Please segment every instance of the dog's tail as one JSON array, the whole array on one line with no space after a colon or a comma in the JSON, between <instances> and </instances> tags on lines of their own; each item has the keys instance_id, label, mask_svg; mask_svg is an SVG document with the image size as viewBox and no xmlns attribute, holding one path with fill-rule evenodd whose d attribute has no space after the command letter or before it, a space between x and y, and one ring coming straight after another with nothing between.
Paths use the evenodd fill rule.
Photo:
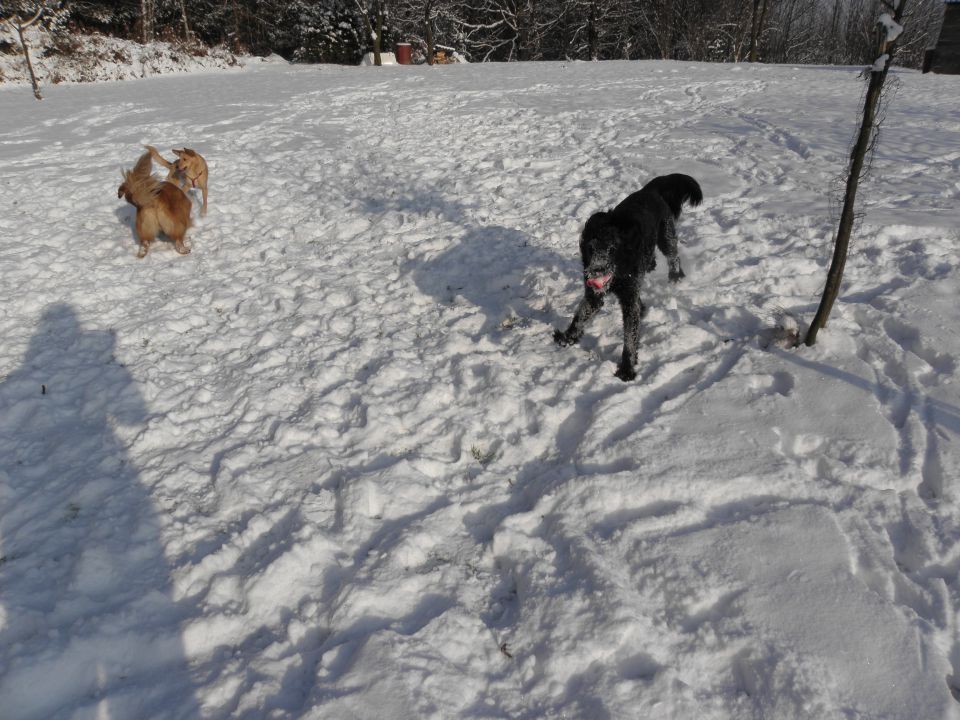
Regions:
<instances>
[{"instance_id":1,"label":"dog's tail","mask_svg":"<svg viewBox=\"0 0 960 720\"><path fill-rule=\"evenodd\" d=\"M656 177L647 184L644 189L649 189L654 191L662 197L669 207L674 218L678 218L681 212L682 207L685 202L692 206L698 206L703 200L702 190L696 180L688 175L676 173L668 175Z\"/></svg>"},{"instance_id":2,"label":"dog's tail","mask_svg":"<svg viewBox=\"0 0 960 720\"><path fill-rule=\"evenodd\" d=\"M143 153L132 170L123 171L123 183L120 187L119 194L125 196L128 202L139 208L152 206L156 203L162 184L159 180L152 175L151 153Z\"/></svg>"},{"instance_id":3,"label":"dog's tail","mask_svg":"<svg viewBox=\"0 0 960 720\"><path fill-rule=\"evenodd\" d=\"M151 158L167 169L169 170L174 168L174 164L163 158L154 146L148 145L143 146L146 148Z\"/></svg>"}]
</instances>

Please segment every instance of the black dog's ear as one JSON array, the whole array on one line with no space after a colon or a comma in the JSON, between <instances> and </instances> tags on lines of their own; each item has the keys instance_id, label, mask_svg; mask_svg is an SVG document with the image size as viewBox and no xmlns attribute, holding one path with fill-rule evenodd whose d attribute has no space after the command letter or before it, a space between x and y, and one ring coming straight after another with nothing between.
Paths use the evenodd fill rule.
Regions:
<instances>
[{"instance_id":1,"label":"black dog's ear","mask_svg":"<svg viewBox=\"0 0 960 720\"><path fill-rule=\"evenodd\" d=\"M587 221L582 232L579 245L580 245L581 258L585 268L591 264L595 254L608 252L611 247L617 244L617 230L607 212L599 212L592 215Z\"/></svg>"},{"instance_id":2,"label":"black dog's ear","mask_svg":"<svg viewBox=\"0 0 960 720\"><path fill-rule=\"evenodd\" d=\"M598 250L602 248L608 248L618 245L621 233L617 223L610 213L604 212L598 212L590 217L584 227L581 237L581 250L586 246L591 246Z\"/></svg>"},{"instance_id":3,"label":"black dog's ear","mask_svg":"<svg viewBox=\"0 0 960 720\"><path fill-rule=\"evenodd\" d=\"M610 226L609 213L603 211L592 214L585 224L581 238L586 239L598 237L604 229Z\"/></svg>"}]
</instances>

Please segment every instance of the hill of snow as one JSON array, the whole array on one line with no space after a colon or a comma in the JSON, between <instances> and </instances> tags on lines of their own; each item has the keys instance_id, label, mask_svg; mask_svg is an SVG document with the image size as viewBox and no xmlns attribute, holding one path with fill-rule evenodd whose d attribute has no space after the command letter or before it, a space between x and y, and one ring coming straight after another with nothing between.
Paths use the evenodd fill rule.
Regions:
<instances>
[{"instance_id":1,"label":"hill of snow","mask_svg":"<svg viewBox=\"0 0 960 720\"><path fill-rule=\"evenodd\" d=\"M960 125L957 78L903 72L887 114L840 299L815 348L786 349L772 340L772 316L812 318L829 263L835 201L862 95L858 69L613 62L364 68L255 65L234 73L151 78L135 82L47 86L41 103L23 86L0 87L0 338L0 715L9 720L68 718L522 718L765 718L957 718L960 661L957 625L960 603L960 414L957 249L960 238ZM620 312L611 302L576 348L555 348L551 332L567 323L581 291L577 238L585 218L668 171L698 178L706 200L678 223L686 280L668 284L664 262L645 279L640 377L627 385L613 376L621 345ZM161 241L138 261L130 208L115 197L121 168L130 168L146 144L196 148L210 165L210 212L188 234L188 257Z\"/></svg>"}]
</instances>

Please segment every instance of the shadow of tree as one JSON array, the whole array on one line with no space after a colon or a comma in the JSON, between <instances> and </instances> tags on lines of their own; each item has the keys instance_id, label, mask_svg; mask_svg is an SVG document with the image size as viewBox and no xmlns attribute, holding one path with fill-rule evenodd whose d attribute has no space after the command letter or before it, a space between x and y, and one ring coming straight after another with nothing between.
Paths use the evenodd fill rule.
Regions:
<instances>
[{"instance_id":1,"label":"shadow of tree","mask_svg":"<svg viewBox=\"0 0 960 720\"><path fill-rule=\"evenodd\" d=\"M927 501L943 498L951 479L945 475L939 461L941 436L945 431L955 436L960 435L960 408L937 397L915 393L906 388L883 387L877 382L862 378L850 372L813 360L805 358L795 352L788 352L779 348L771 348L772 352L783 359L800 366L847 383L877 398L878 402L904 406L911 412L917 412L919 418L928 431L928 443L922 471L923 477L917 488L918 494Z\"/></svg>"},{"instance_id":2,"label":"shadow of tree","mask_svg":"<svg viewBox=\"0 0 960 720\"><path fill-rule=\"evenodd\" d=\"M56 304L45 309L21 366L0 382L0 673L0 713L6 719L73 717L150 718L196 718L199 710L180 632L181 613L171 595L170 576L156 510L114 427L144 425L148 411L130 373L114 358L115 338L111 332L84 329L69 304Z\"/></svg>"}]
</instances>

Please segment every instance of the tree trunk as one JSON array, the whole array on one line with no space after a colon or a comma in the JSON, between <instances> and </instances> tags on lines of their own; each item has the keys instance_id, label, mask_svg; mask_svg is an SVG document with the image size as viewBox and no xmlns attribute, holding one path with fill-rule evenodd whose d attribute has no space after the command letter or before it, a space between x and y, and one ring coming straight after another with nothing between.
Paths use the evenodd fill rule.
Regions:
<instances>
[{"instance_id":1,"label":"tree trunk","mask_svg":"<svg viewBox=\"0 0 960 720\"><path fill-rule=\"evenodd\" d=\"M597 1L593 0L589 5L588 28L588 38L590 61L597 61L599 58L599 33L597 25L598 21L597 14Z\"/></svg>"},{"instance_id":2,"label":"tree trunk","mask_svg":"<svg viewBox=\"0 0 960 720\"><path fill-rule=\"evenodd\" d=\"M432 9L432 2L429 0L424 4L424 33L426 44L426 60L429 65L434 65L434 38L431 19Z\"/></svg>"},{"instance_id":3,"label":"tree trunk","mask_svg":"<svg viewBox=\"0 0 960 720\"><path fill-rule=\"evenodd\" d=\"M366 0L356 0L356 5L363 18L367 31L367 37L372 42L374 59L374 66L381 66L380 46L382 29L382 15L379 1L376 6L377 10L377 28L374 27L374 23L370 16L370 10Z\"/></svg>"},{"instance_id":4,"label":"tree trunk","mask_svg":"<svg viewBox=\"0 0 960 720\"><path fill-rule=\"evenodd\" d=\"M29 53L29 45L24 33L28 28L37 23L43 12L43 7L37 9L33 17L24 23L16 14L4 20L16 29L22 48L25 60L32 86L35 98L42 101L42 97ZM5 22L1 18L0 23Z\"/></svg>"},{"instance_id":5,"label":"tree trunk","mask_svg":"<svg viewBox=\"0 0 960 720\"><path fill-rule=\"evenodd\" d=\"M657 37L656 39L661 58L668 61L672 56L674 27L673 9L673 0L666 0L666 2L662 2L657 11L661 14L656 18L657 30Z\"/></svg>"},{"instance_id":6,"label":"tree trunk","mask_svg":"<svg viewBox=\"0 0 960 720\"><path fill-rule=\"evenodd\" d=\"M855 204L857 191L864 167L867 153L873 140L877 112L882 90L896 46L896 39L887 42L885 31L881 29L882 38L879 47L880 55L874 65L866 95L860 129L852 152L843 205L834 248L834 253L820 305L805 339L805 345L810 346L815 344L819 329L825 327L833 305L840 291L850 238L855 219ZM907 0L900 0L892 20L899 25ZM882 66L877 70L880 58L884 58Z\"/></svg>"},{"instance_id":7,"label":"tree trunk","mask_svg":"<svg viewBox=\"0 0 960 720\"><path fill-rule=\"evenodd\" d=\"M374 40L374 61L376 66L382 66L382 59L381 54L383 50L382 44L383 40L383 29L384 15L382 2L378 0L377 5L377 25Z\"/></svg>"},{"instance_id":8,"label":"tree trunk","mask_svg":"<svg viewBox=\"0 0 960 720\"><path fill-rule=\"evenodd\" d=\"M750 47L749 48L748 61L752 63L757 61L759 41L763 33L763 29L765 25L768 8L768 0L753 0L753 11L751 27Z\"/></svg>"},{"instance_id":9,"label":"tree trunk","mask_svg":"<svg viewBox=\"0 0 960 720\"><path fill-rule=\"evenodd\" d=\"M757 45L759 46L760 39L762 38L768 12L769 6L768 0L762 0L761 9L757 32ZM753 61L757 60L755 57Z\"/></svg>"},{"instance_id":10,"label":"tree trunk","mask_svg":"<svg viewBox=\"0 0 960 720\"><path fill-rule=\"evenodd\" d=\"M181 12L184 31L184 37L186 42L190 42L192 38L192 34L189 27L185 4L185 0L180 0L180 6Z\"/></svg>"},{"instance_id":11,"label":"tree trunk","mask_svg":"<svg viewBox=\"0 0 960 720\"><path fill-rule=\"evenodd\" d=\"M140 0L142 40L143 44L147 44L154 39L155 20L155 0Z\"/></svg>"},{"instance_id":12,"label":"tree trunk","mask_svg":"<svg viewBox=\"0 0 960 720\"><path fill-rule=\"evenodd\" d=\"M240 11L235 0L231 0L231 4L233 17L234 26L232 48L234 53L240 53L244 48L244 43L242 42L240 14Z\"/></svg>"}]
</instances>

